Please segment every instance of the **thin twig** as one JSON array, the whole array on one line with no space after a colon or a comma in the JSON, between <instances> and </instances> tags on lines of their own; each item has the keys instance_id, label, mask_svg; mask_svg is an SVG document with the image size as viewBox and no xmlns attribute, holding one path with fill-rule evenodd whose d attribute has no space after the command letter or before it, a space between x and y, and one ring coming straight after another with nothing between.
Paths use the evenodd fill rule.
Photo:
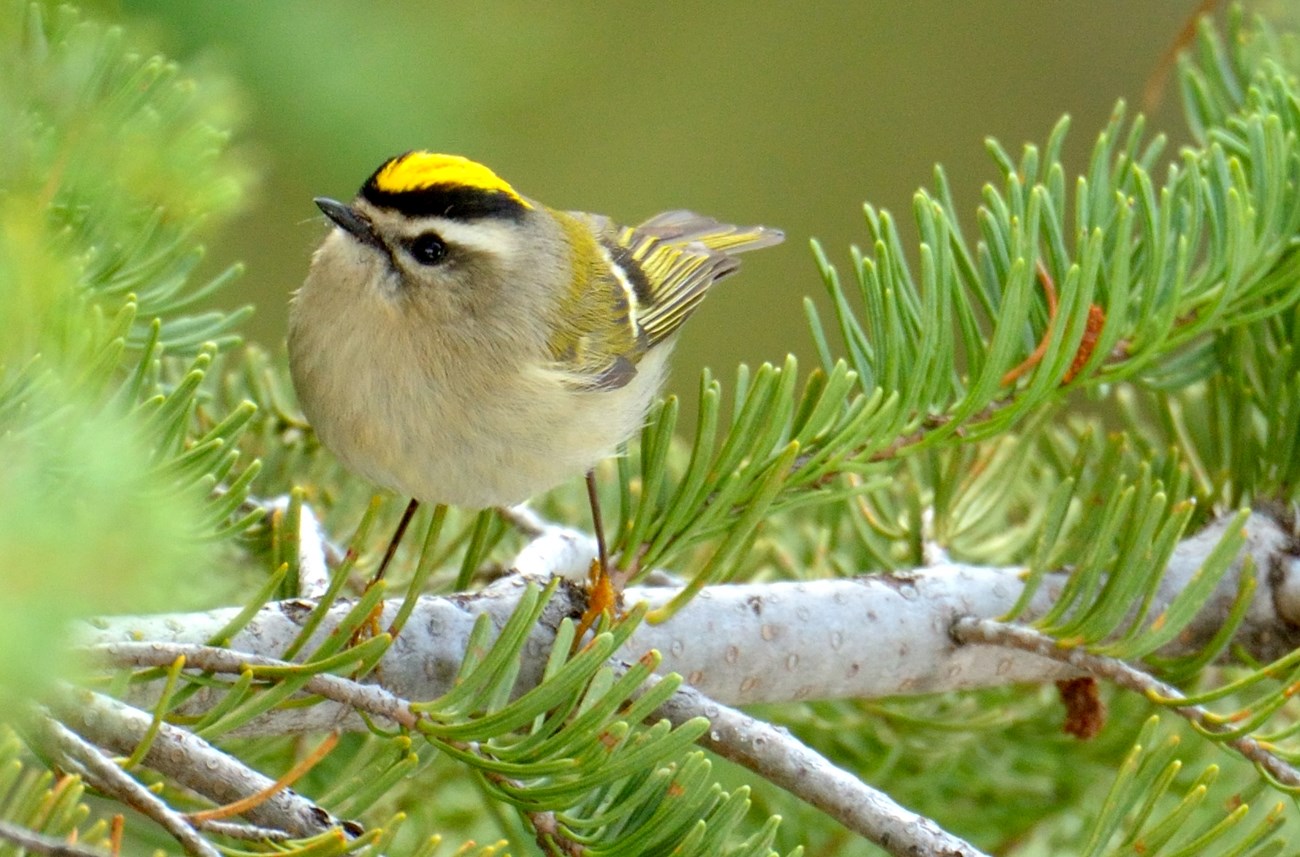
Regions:
<instances>
[{"instance_id":1,"label":"thin twig","mask_svg":"<svg viewBox=\"0 0 1300 857\"><path fill-rule=\"evenodd\" d=\"M698 741L703 747L748 769L832 817L894 856L941 855L945 857L987 857L982 851L946 831L927 818L907 810L854 775L838 767L787 732L706 697L686 684L647 718L648 722L664 718L677 727L698 716L708 719L711 726ZM642 687L642 693L662 679L654 675Z\"/></svg>"},{"instance_id":2,"label":"thin twig","mask_svg":"<svg viewBox=\"0 0 1300 857\"><path fill-rule=\"evenodd\" d=\"M514 527L520 534L531 540L542 536L549 530L558 526L545 519L525 503L515 505L499 507L497 511L502 520Z\"/></svg>"},{"instance_id":3,"label":"thin twig","mask_svg":"<svg viewBox=\"0 0 1300 857\"><path fill-rule=\"evenodd\" d=\"M283 830L264 827L256 825L220 820L198 820L191 818L199 829L233 839L257 842L284 842L295 837Z\"/></svg>"},{"instance_id":4,"label":"thin twig","mask_svg":"<svg viewBox=\"0 0 1300 857\"><path fill-rule=\"evenodd\" d=\"M1220 0L1202 0L1185 21L1174 39L1161 56L1144 85L1141 103L1143 112L1149 114L1154 113L1162 101L1167 82L1180 54L1191 46L1202 18L1213 13Z\"/></svg>"},{"instance_id":5,"label":"thin twig","mask_svg":"<svg viewBox=\"0 0 1300 857\"><path fill-rule=\"evenodd\" d=\"M1118 659L1088 653L1080 648L1062 648L1057 639L1028 627L966 616L952 625L952 635L959 643L996 645L1036 654L1071 666L1083 672L1142 694L1168 708L1196 725L1207 734L1223 734L1224 728L1216 722L1208 709L1196 704L1170 704L1163 700L1177 700L1186 698L1180 690ZM1267 772L1276 781L1290 787L1300 787L1300 771L1269 751L1253 737L1226 738L1222 743L1232 748Z\"/></svg>"},{"instance_id":6,"label":"thin twig","mask_svg":"<svg viewBox=\"0 0 1300 857\"><path fill-rule=\"evenodd\" d=\"M526 811L525 813L532 827L538 846L544 850L549 852L556 848L569 857L579 857L586 853L583 845L565 836L560 830L558 819L553 811ZM519 781L486 769L482 773L489 780L521 790L526 786ZM481 756L476 748L462 742L448 742L461 750Z\"/></svg>"},{"instance_id":7,"label":"thin twig","mask_svg":"<svg viewBox=\"0 0 1300 857\"><path fill-rule=\"evenodd\" d=\"M266 667L280 669L302 669L303 665L272 658L252 655L236 651L201 645L152 643L114 643L91 647L90 652L117 666L140 667L159 666L159 657L184 655L188 664L195 669L219 673L239 674L246 668ZM317 695L409 728L416 727L419 717L410 709L410 702L373 685L367 685L331 674L318 674L311 677L302 688L303 693Z\"/></svg>"},{"instance_id":8,"label":"thin twig","mask_svg":"<svg viewBox=\"0 0 1300 857\"><path fill-rule=\"evenodd\" d=\"M273 781L188 731L163 722L143 761L145 765L169 777L178 784L215 803L228 803L265 790ZM123 755L130 754L143 738L151 722L149 713L104 696L80 690L66 693L52 704L53 714L92 742ZM280 831L291 837L311 837L338 826L351 836L359 835L362 829L353 822L339 820L303 796L289 790L280 790L273 797L246 812L247 819L257 827Z\"/></svg>"},{"instance_id":9,"label":"thin twig","mask_svg":"<svg viewBox=\"0 0 1300 857\"><path fill-rule=\"evenodd\" d=\"M91 849L56 838L37 833L7 821L0 820L0 839L18 846L30 854L42 855L46 857L104 857L108 852L96 849Z\"/></svg>"},{"instance_id":10,"label":"thin twig","mask_svg":"<svg viewBox=\"0 0 1300 857\"><path fill-rule=\"evenodd\" d=\"M342 561L346 554L346 549L330 540L314 511L309 511L311 505L305 502L301 505L304 511L299 534L300 570L305 561L309 565L315 562L314 556L318 553L326 567L335 566ZM276 513L282 514L287 508L289 499L287 495L281 495L271 498L264 498L250 495L245 498L238 508L238 515L245 515L258 510L267 518ZM219 486L214 489L214 494L220 495L225 493L225 486ZM308 574L313 574L315 570L309 570Z\"/></svg>"},{"instance_id":11,"label":"thin twig","mask_svg":"<svg viewBox=\"0 0 1300 857\"><path fill-rule=\"evenodd\" d=\"M706 716L713 725L700 744L720 755L745 766L841 821L852 829L895 854L939 853L962 857L983 857L981 852L924 818L903 808L782 731L718 703L685 686L653 714L653 719L665 718L678 725L698 716ZM115 644L94 649L120 665L143 666L169 663L182 653L193 667L215 672L238 672L246 662L285 667L289 664L264 658L250 659L223 649L171 644ZM365 686L338 676L316 676L303 690L412 728L418 722L407 701L372 686ZM529 819L539 833L558 837L558 832L543 813ZM648 689L661 679L653 676L643 687ZM913 847L949 850L907 850ZM567 848L558 838L554 844Z\"/></svg>"},{"instance_id":12,"label":"thin twig","mask_svg":"<svg viewBox=\"0 0 1300 857\"><path fill-rule=\"evenodd\" d=\"M280 792L284 791L318 764L338 745L339 733L332 731L316 749L273 783L261 791L225 805L206 810L188 813L188 817L192 822L199 823L223 820L235 815L243 814L264 803Z\"/></svg>"},{"instance_id":13,"label":"thin twig","mask_svg":"<svg viewBox=\"0 0 1300 857\"><path fill-rule=\"evenodd\" d=\"M300 516L296 526L297 539L298 596L305 599L314 599L322 597L328 588L330 580L329 560L330 546L323 527L310 505L304 502L300 505ZM283 516L291 506L289 495L281 495L272 499L260 502L259 507L265 509L272 515ZM335 547L334 554L342 556Z\"/></svg>"},{"instance_id":14,"label":"thin twig","mask_svg":"<svg viewBox=\"0 0 1300 857\"><path fill-rule=\"evenodd\" d=\"M95 651L120 665L141 667L155 665L155 661L169 652L172 656L168 663L183 655L191 667L217 673L239 673L246 666L293 667L292 663L266 658L250 658L228 650L198 646L147 644L119 644L110 646L97 647ZM309 681L304 690L364 712L373 717L384 718L409 728L417 726L418 718L410 709L410 703L378 688L332 675L318 675ZM554 814L549 812L533 812L527 814L539 837L546 836L566 854L581 854L581 845L566 838L560 833ZM476 752L470 745L452 742L463 751ZM520 785L503 777L496 777L489 772L489 779ZM196 814L191 816L191 820L207 819Z\"/></svg>"},{"instance_id":15,"label":"thin twig","mask_svg":"<svg viewBox=\"0 0 1300 857\"><path fill-rule=\"evenodd\" d=\"M1047 324L1040 340L1033 352L1019 364L1006 372L1000 380L1001 386L1008 386L1039 363L1046 353L1057 318L1058 301L1055 284L1043 261L1039 259L1036 266L1037 275L1047 299L1048 313Z\"/></svg>"},{"instance_id":16,"label":"thin twig","mask_svg":"<svg viewBox=\"0 0 1300 857\"><path fill-rule=\"evenodd\" d=\"M527 579L541 580L556 574L574 582L584 582L592 559L597 555L597 546L593 537L581 531L544 522L526 509L521 510L527 514L517 526L537 524L542 527L515 557L511 564L512 570ZM513 507L508 511L512 514L520 512L522 507ZM506 510L501 510L503 517L507 514Z\"/></svg>"},{"instance_id":17,"label":"thin twig","mask_svg":"<svg viewBox=\"0 0 1300 857\"><path fill-rule=\"evenodd\" d=\"M81 771L88 782L100 790L151 819L177 840L190 857L220 857L220 852L203 838L191 823L119 767L101 750L53 719L48 717L41 720L41 728L51 751L70 769Z\"/></svg>"}]
</instances>

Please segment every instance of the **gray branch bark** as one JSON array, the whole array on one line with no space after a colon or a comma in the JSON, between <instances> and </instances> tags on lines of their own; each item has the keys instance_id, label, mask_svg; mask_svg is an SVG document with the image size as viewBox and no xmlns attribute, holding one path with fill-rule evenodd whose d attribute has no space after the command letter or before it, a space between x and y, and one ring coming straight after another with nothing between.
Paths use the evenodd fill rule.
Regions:
<instances>
[{"instance_id":1,"label":"gray branch bark","mask_svg":"<svg viewBox=\"0 0 1300 857\"><path fill-rule=\"evenodd\" d=\"M978 688L1010 683L1051 681L1076 674L1069 665L1030 653L995 647L958 645L949 632L956 618L994 619L1005 615L1022 592L1021 569L974 566L943 562L902 574L844 579L709 587L671 619L659 625L643 624L616 657L630 662L652 648L662 652L661 672L677 672L704 695L728 704L843 698L872 698ZM1161 654L1194 651L1219 629L1236 595L1244 556L1252 556L1260 583L1236 641L1261 660L1270 660L1300 644L1300 554L1293 534L1268 513L1255 512L1246 520L1246 547L1193 624ZM404 629L367 681L409 701L436 698L451 688L476 617L486 613L499 629L517 604L525 582L514 575L477 594L422 598ZM203 644L238 611L229 609L203 613L103 619L82 634L85 644L111 646L129 641ZM297 634L313 603L292 599L267 605L228 643L231 650L254 657L278 657ZM519 690L538 682L559 621L582 613L586 600L578 586L562 586L549 604L524 651ZM365 728L347 706L327 703L265 717L248 727L258 734ZM1221 536L1226 523L1220 521L1181 543L1168 564L1152 615L1184 588ZM579 559L567 532L562 549L548 550L536 541L521 558L531 574L571 571ZM1049 577L1023 618L1031 619L1052 604L1066 578L1062 574ZM667 603L675 589L628 588L627 602ZM305 653L329 634L351 605L342 602L333 606ZM153 689L144 685L130 701L147 707ZM202 692L190 704L197 711L211 702ZM385 604L384 624L394 616L398 602ZM550 569L535 558L553 558Z\"/></svg>"}]
</instances>

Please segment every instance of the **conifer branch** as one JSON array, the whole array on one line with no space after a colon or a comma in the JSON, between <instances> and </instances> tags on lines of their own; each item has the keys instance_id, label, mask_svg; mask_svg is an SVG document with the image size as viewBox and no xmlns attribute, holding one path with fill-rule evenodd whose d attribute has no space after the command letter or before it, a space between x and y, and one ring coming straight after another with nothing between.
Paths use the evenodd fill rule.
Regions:
<instances>
[{"instance_id":1,"label":"conifer branch","mask_svg":"<svg viewBox=\"0 0 1300 857\"><path fill-rule=\"evenodd\" d=\"M1065 665L1020 652L996 654L955 645L947 628L959 616L995 619L1013 610L1024 587L1023 569L944 564L887 576L709 587L669 622L637 627L619 657L632 661L650 649L662 653L661 672L676 672L707 696L728 704L846 698L868 699L1028 682L1051 682L1077 673ZM1213 639L1236 602L1244 558L1269 572L1267 584L1258 588L1234 641L1264 662L1291 650L1300 635L1300 617L1278 612L1297 602L1291 594L1300 584L1300 566L1290 533L1269 514L1256 511L1245 520L1246 548L1181 635L1160 651L1166 658L1196 653ZM420 598L403 633L371 672L371 680L400 699L433 699L448 691L461 663L471 626L483 614L499 629L517 606L524 582L511 576L476 594ZM234 609L197 614L103 618L85 632L82 640L118 666L165 666L180 653L190 657L234 617ZM225 654L207 653L192 666L230 671L276 657L296 638L307 603L297 600L265 605L231 641ZM531 636L516 688L531 688L539 679L562 618L582 614L586 600L581 590L568 585L559 587ZM1156 618L1190 582L1223 536L1224 521L1184 540L1175 550L1148 615ZM269 712L252 730L262 734L364 727L347 709L325 704L286 713ZM1048 575L1020 619L1026 622L1044 614L1068 582L1067 574ZM632 587L624 594L629 605L644 601L650 608L669 602L677 590L663 587ZM317 641L328 638L354 606L343 601L332 607L315 633ZM198 690L184 710L202 710L216 699L211 690ZM334 678L318 674L306 688L321 695ZM554 572L571 569L572 555L560 552ZM148 686L137 686L132 701L147 706ZM401 603L387 602L380 624L390 621Z\"/></svg>"},{"instance_id":2,"label":"conifer branch","mask_svg":"<svg viewBox=\"0 0 1300 857\"><path fill-rule=\"evenodd\" d=\"M338 556L342 554L329 544L320 520L310 505L285 495L257 506L273 515L286 515L295 512L298 517L296 527L289 525L295 531L296 563L299 596L310 599L322 597L328 589L329 577L329 560L331 555Z\"/></svg>"},{"instance_id":3,"label":"conifer branch","mask_svg":"<svg viewBox=\"0 0 1300 857\"><path fill-rule=\"evenodd\" d=\"M232 839L254 842L285 842L293 838L288 832L279 829L263 827L249 824L216 820L194 820L195 825L198 829Z\"/></svg>"},{"instance_id":4,"label":"conifer branch","mask_svg":"<svg viewBox=\"0 0 1300 857\"><path fill-rule=\"evenodd\" d=\"M194 825L121 769L97 747L83 739L56 720L46 718L39 724L42 736L50 751L69 769L82 772L86 779L104 792L151 819L175 838L190 857L220 857L220 852L199 835Z\"/></svg>"},{"instance_id":5,"label":"conifer branch","mask_svg":"<svg viewBox=\"0 0 1300 857\"><path fill-rule=\"evenodd\" d=\"M798 741L788 733L714 701L690 687L679 688L647 717L647 723L663 719L676 726L684 726L697 718L706 718L711 726L699 740L700 745L751 770L835 818L894 855L939 853L980 857L983 853L938 827L933 822L907 810ZM411 728L418 726L418 716L411 711L410 703L384 691L335 676L318 676L304 689L376 719ZM214 673L235 673L247 667L234 652L210 647L152 644L125 644L106 647L101 651L119 665L152 666L181 657L197 668ZM567 853L580 854L582 850L558 830L553 813L532 811L529 816L536 833ZM102 709L87 715L99 733L128 746L133 742L122 737L121 725L107 726ZM163 772L176 775L176 760L183 757L186 765L201 765L201 760L170 746L172 764ZM290 664L257 658L261 665L287 669ZM487 777L509 785L510 779L487 771ZM641 694L656 686L661 679L655 678L644 684ZM621 663L614 673L624 675L630 667ZM212 794L210 783L203 793ZM285 830L282 819L276 829Z\"/></svg>"},{"instance_id":6,"label":"conifer branch","mask_svg":"<svg viewBox=\"0 0 1300 857\"><path fill-rule=\"evenodd\" d=\"M0 819L0 839L24 849L27 853L44 857L106 857L106 852L85 847L37 833Z\"/></svg>"},{"instance_id":7,"label":"conifer branch","mask_svg":"<svg viewBox=\"0 0 1300 857\"><path fill-rule=\"evenodd\" d=\"M700 745L748 769L826 813L892 855L950 855L954 857L985 857L984 852L939 827L931 820L910 811L799 741L789 732L710 699L688 685L678 689L671 698L659 706L652 716L665 718L677 725L696 717L708 718L711 727L699 740Z\"/></svg>"},{"instance_id":8,"label":"conifer branch","mask_svg":"<svg viewBox=\"0 0 1300 857\"><path fill-rule=\"evenodd\" d=\"M144 765L167 776L180 785L220 805L243 799L267 789L274 782L186 729L164 722L142 761ZM147 713L107 697L85 691L69 691L50 708L54 715L89 742L117 754L128 755L134 752L149 730L151 719ZM288 788L249 809L245 815L253 825L270 829L298 838L314 836L337 826L352 835L360 831L355 823L337 820L329 812ZM197 663L198 668L216 670L213 666Z\"/></svg>"},{"instance_id":9,"label":"conifer branch","mask_svg":"<svg viewBox=\"0 0 1300 857\"><path fill-rule=\"evenodd\" d=\"M662 626L639 627L624 650L629 655L652 645L667 653L665 661L689 672L693 683L746 702L854 696L887 696L1016 681L1048 681L1092 667L1092 662L1044 655L1050 636L1037 634L1038 648L990 656L988 647L956 645L949 628L955 618L961 633L979 619L959 619L964 615L1000 616L1012 608L1023 583L1020 570L964 567L947 563L887 579L815 581L786 585L712 587ZM961 855L980 853L834 767L782 731L738 713L687 685L650 714L679 724L700 715L711 722L700 743L796 794L896 854L933 853L941 846ZM427 684L391 684L398 677L381 662L363 684L339 676L313 675L302 689L331 701L281 717L273 711L243 729L250 734L303 729L364 728L363 713L376 722L417 729L419 717L405 700L431 698L451 689ZM1239 642L1264 650L1276 647L1296 617L1272 612L1300 573L1289 533L1268 514L1256 513L1245 520L1246 548L1234 568L1237 575L1252 562L1275 571L1247 609L1251 620L1238 626ZM288 665L263 655L154 639L151 643L102 642L94 649L111 664L136 668L168 665L181 655L192 668L218 674L236 674L255 666L285 669ZM427 598L416 607L399 661L408 674L452 674L428 659L438 637L453 650L439 657L464 658L455 640L465 639L447 621L446 600ZM1161 588L1166 600L1185 587L1222 538L1227 521L1185 540L1174 553ZM1203 646L1232 606L1239 582L1231 573L1219 582L1218 595L1166 655ZM556 644L556 619L580 608L581 591L561 586L525 651L551 652ZM517 578L504 578L478 596L457 596L456 612L504 615L521 586ZM854 651L862 640L846 636L838 646L808 635L838 627L836 615L867 628L861 639L876 638L878 649ZM273 646L275 605L270 605L230 644L237 647L252 639ZM1291 769L1251 740L1239 739L1239 748L1286 784ZM1042 584L1023 617L1042 615L1067 581L1064 577ZM813 689L809 682L827 665L839 673L842 683ZM724 648L702 654L709 668L691 669L700 647L716 637ZM553 556L563 565L583 563L565 551L544 550L524 556ZM672 591L629 589L628 597L672 598ZM770 678L787 671L799 674L802 684L784 686ZM172 617L165 625L201 634L203 627ZM539 837L553 828L543 812L533 819ZM210 703L202 690L192 698L191 716ZM424 641L413 631L431 625L441 633ZM555 536L555 527L538 525L539 540ZM1168 603L1158 599L1151 612L1157 615ZM318 633L328 634L332 620L326 619ZM1146 688L1169 689L1152 678ZM906 656L890 658L889 651L906 650ZM534 672L525 662L520 676ZM220 615L201 618L221 623Z\"/></svg>"},{"instance_id":10,"label":"conifer branch","mask_svg":"<svg viewBox=\"0 0 1300 857\"><path fill-rule=\"evenodd\" d=\"M1300 790L1300 771L1270 751L1257 740L1249 736L1232 737L1204 706L1179 701L1185 699L1182 691L1119 659L1092 654L1083 649L1062 647L1059 640L1030 628L986 619L961 618L952 625L953 638L966 645L989 645L1014 649L1066 664L1081 673L1103 679L1158 701L1194 724L1208 735L1225 734L1223 742L1263 769L1276 781L1287 787Z\"/></svg>"}]
</instances>

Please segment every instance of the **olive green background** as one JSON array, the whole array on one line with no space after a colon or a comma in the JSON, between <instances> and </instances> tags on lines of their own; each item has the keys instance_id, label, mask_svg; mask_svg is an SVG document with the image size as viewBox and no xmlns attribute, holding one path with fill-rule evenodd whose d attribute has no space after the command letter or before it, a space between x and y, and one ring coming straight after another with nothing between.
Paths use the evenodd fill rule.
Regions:
<instances>
[{"instance_id":1,"label":"olive green background","mask_svg":"<svg viewBox=\"0 0 1300 857\"><path fill-rule=\"evenodd\" d=\"M939 161L947 167L971 232L980 186L997 176L982 144L989 134L1016 152L1024 142L1041 142L1063 111L1074 117L1067 164L1077 171L1118 96L1138 102L1145 82L1197 3L1192 0L1006 0L890 0L870 3L664 2L638 4L522 2L430 3L369 0L123 0L90 4L98 15L143 26L153 43L183 62L218 65L242 88L246 122L233 141L264 176L241 216L209 237L211 268L242 259L249 271L225 301L257 304L249 337L273 346L282 340L288 296L300 281L325 225L311 201L316 194L348 198L383 158L415 147L465 154L489 165L522 192L558 207L587 209L632 222L667 208L688 207L726 219L779 226L788 232L786 245L747 256L743 273L720 287L686 328L675 362L674 386L690 400L702 364L730 379L736 363L812 356L800 299L822 291L807 243L817 236L835 261L847 264L849 244L866 240L860 208L864 200L896 212L910 237L911 197ZM1152 119L1182 140L1177 90L1171 87Z\"/></svg>"}]
</instances>

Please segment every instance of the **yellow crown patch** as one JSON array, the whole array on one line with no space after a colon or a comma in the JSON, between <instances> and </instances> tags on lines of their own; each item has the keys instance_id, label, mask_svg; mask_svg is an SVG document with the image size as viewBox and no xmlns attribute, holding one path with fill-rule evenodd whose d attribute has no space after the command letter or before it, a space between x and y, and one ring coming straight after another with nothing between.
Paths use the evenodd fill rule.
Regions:
<instances>
[{"instance_id":1,"label":"yellow crown patch","mask_svg":"<svg viewBox=\"0 0 1300 857\"><path fill-rule=\"evenodd\" d=\"M486 166L461 156L419 151L414 151L390 160L378 170L371 180L372 186L385 193L405 193L435 187L453 188L460 187L505 194L527 208L532 208L512 187Z\"/></svg>"}]
</instances>

